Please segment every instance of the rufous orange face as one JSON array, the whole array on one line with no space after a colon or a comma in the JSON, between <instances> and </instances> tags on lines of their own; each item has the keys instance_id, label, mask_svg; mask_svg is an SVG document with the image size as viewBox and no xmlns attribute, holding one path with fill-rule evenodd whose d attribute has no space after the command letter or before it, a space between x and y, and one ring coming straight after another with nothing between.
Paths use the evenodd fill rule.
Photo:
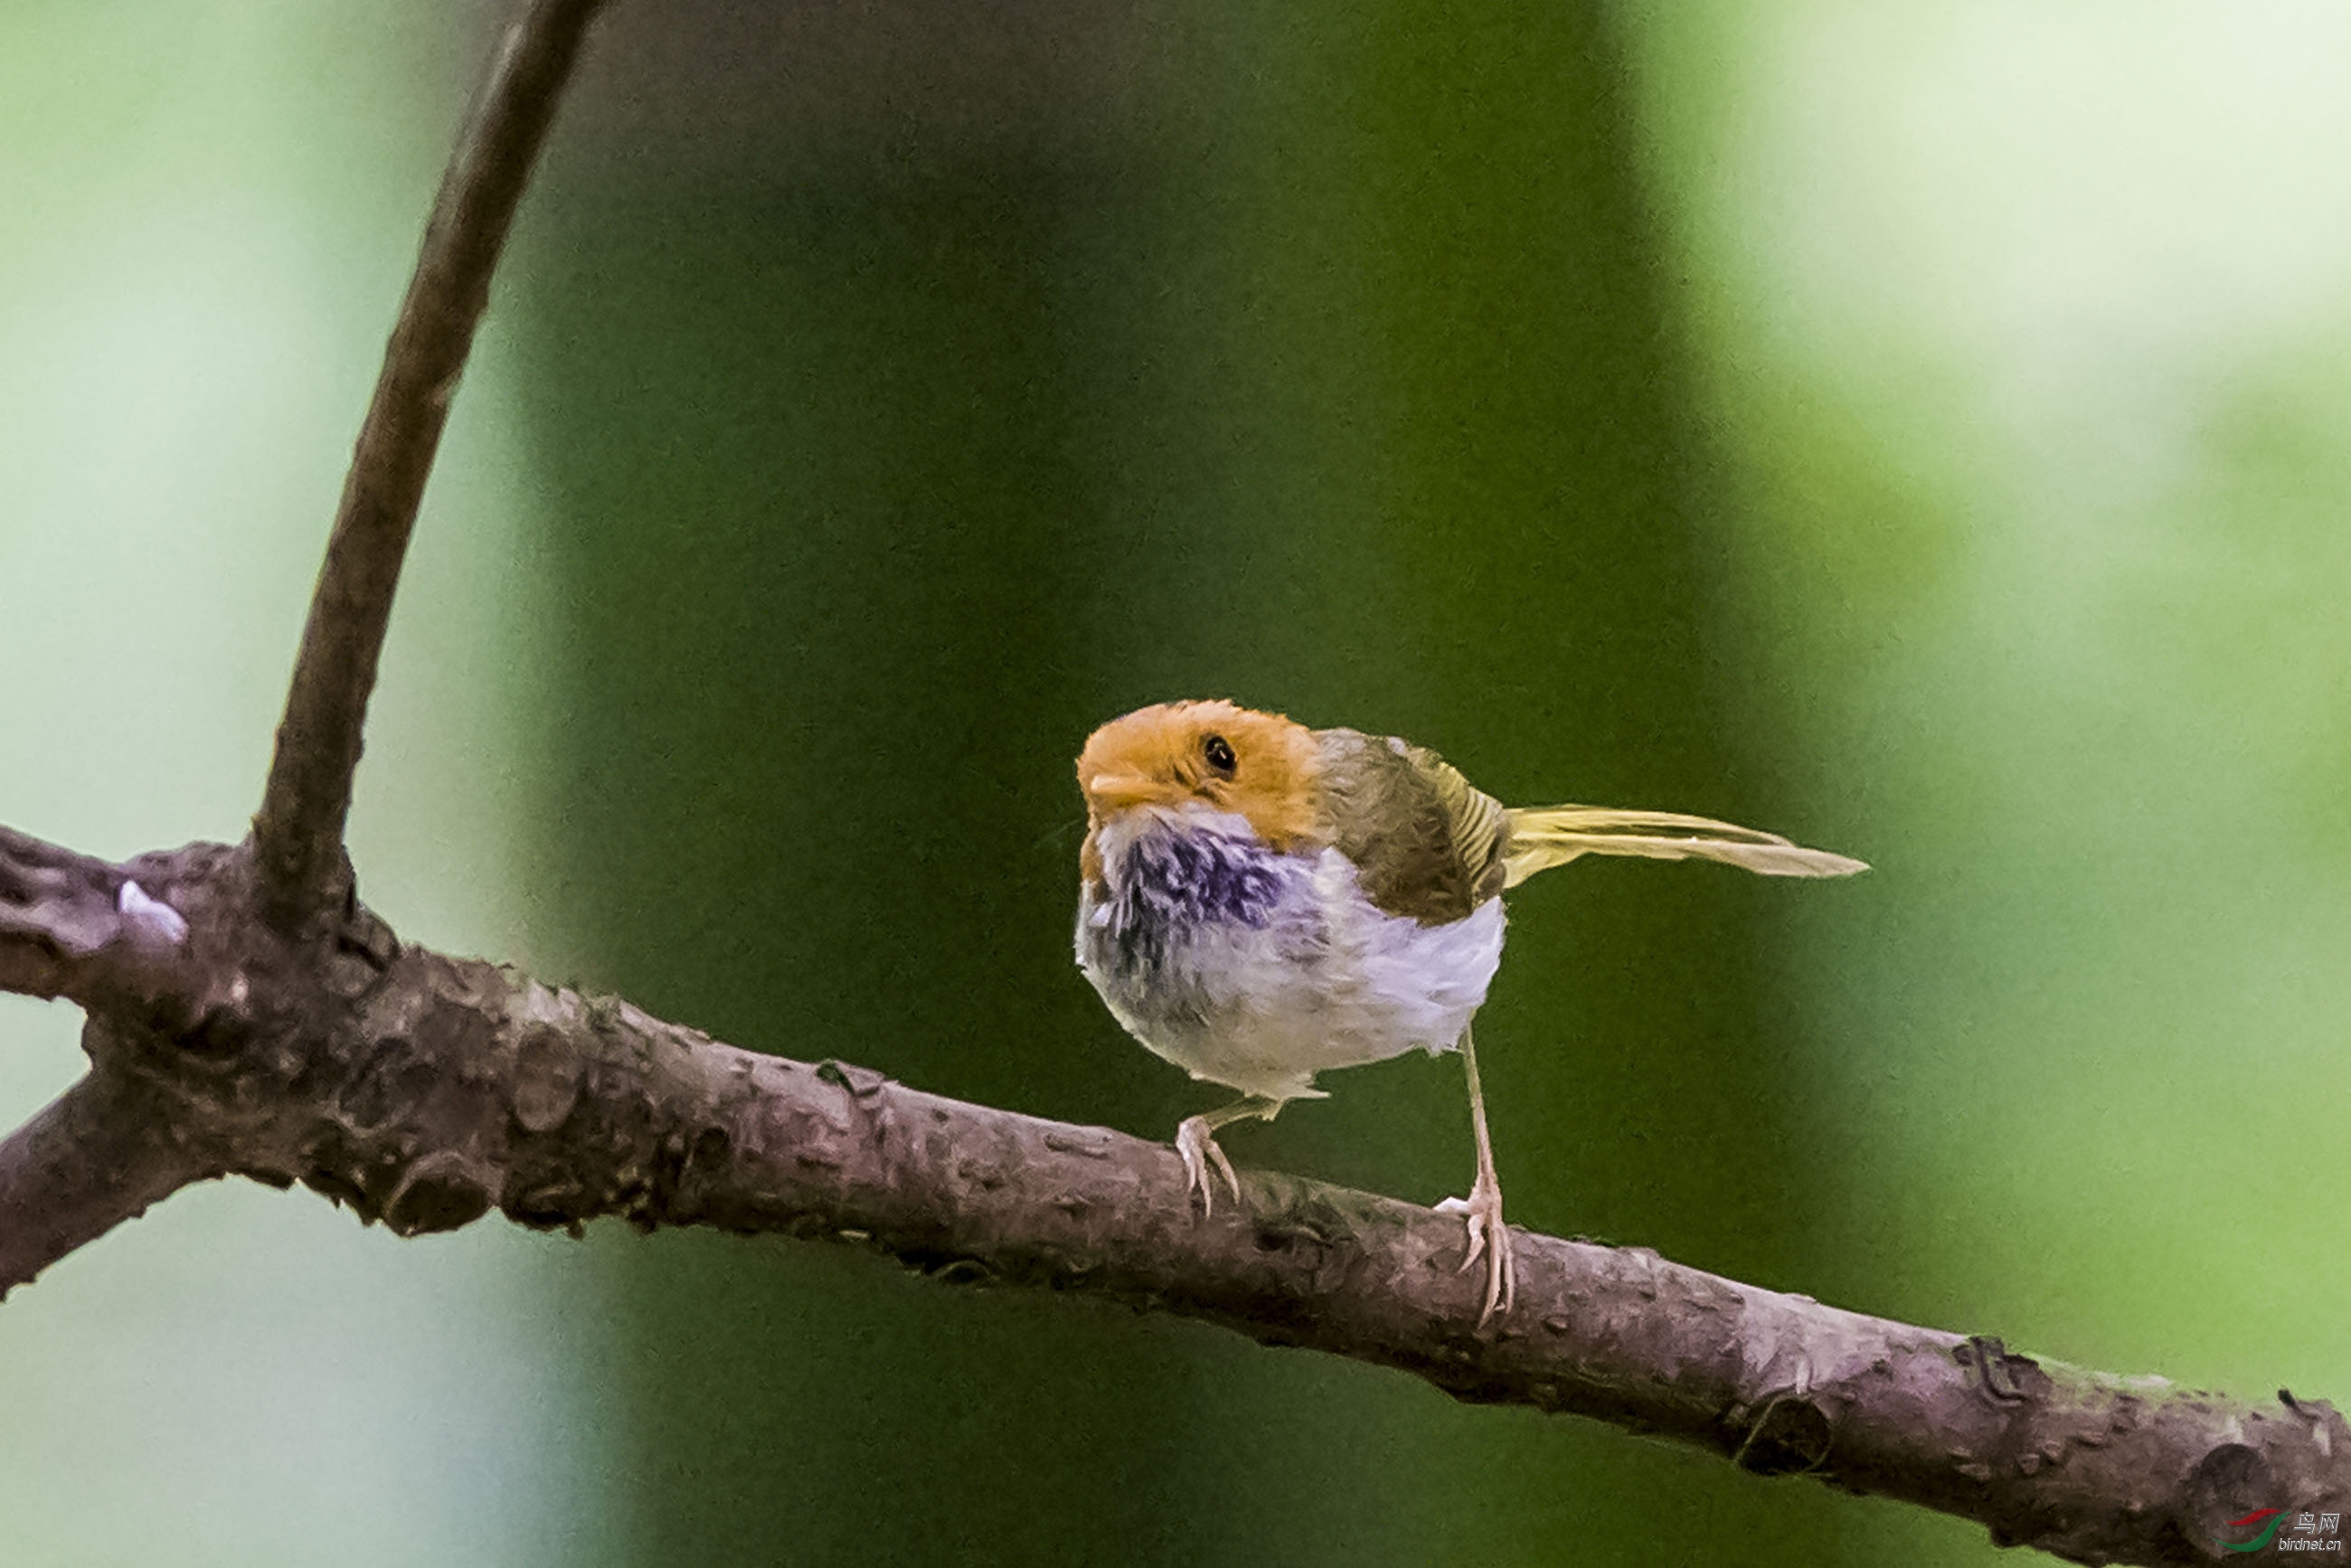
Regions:
<instances>
[{"instance_id":1,"label":"rufous orange face","mask_svg":"<svg viewBox=\"0 0 2351 1568\"><path fill-rule=\"evenodd\" d=\"M1089 821L1085 875L1098 876L1092 832L1127 810L1147 806L1176 808L1196 802L1242 816L1269 847L1287 851L1301 842L1328 836L1321 803L1319 751L1311 731L1284 716L1251 710L1220 700L1183 702L1144 707L1102 726L1090 737L1077 762L1078 779L1087 802Z\"/></svg>"}]
</instances>

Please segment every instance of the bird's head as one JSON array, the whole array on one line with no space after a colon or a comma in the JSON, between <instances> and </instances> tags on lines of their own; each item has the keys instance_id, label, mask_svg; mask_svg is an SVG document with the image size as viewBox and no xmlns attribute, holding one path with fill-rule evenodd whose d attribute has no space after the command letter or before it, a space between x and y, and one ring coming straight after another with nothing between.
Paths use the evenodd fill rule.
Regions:
<instances>
[{"instance_id":1,"label":"bird's head","mask_svg":"<svg viewBox=\"0 0 2351 1568\"><path fill-rule=\"evenodd\" d=\"M1269 847L1284 850L1322 830L1319 749L1311 731L1282 716L1245 709L1222 700L1182 702L1144 707L1104 725L1089 738L1077 762L1078 781L1087 802L1091 847L1093 832L1139 809L1179 810L1196 805L1242 816Z\"/></svg>"}]
</instances>

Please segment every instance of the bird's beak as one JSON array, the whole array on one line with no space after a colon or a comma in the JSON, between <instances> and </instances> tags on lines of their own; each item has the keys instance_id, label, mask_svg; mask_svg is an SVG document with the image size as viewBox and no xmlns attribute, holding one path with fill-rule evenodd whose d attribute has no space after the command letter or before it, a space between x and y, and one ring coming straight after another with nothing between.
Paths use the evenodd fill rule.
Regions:
<instances>
[{"instance_id":1,"label":"bird's beak","mask_svg":"<svg viewBox=\"0 0 2351 1568\"><path fill-rule=\"evenodd\" d=\"M1163 798L1166 788L1159 781L1139 774L1099 773L1085 780L1084 793L1098 814L1108 814Z\"/></svg>"}]
</instances>

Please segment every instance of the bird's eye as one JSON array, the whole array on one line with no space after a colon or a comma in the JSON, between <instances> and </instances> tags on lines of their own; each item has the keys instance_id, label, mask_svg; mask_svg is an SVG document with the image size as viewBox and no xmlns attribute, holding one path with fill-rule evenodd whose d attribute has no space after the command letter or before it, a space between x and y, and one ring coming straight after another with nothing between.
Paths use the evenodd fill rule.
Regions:
<instances>
[{"instance_id":1,"label":"bird's eye","mask_svg":"<svg viewBox=\"0 0 2351 1568\"><path fill-rule=\"evenodd\" d=\"M1237 758L1231 746L1224 737L1213 734L1205 737L1202 744L1204 756L1210 768L1222 776L1232 777L1237 770Z\"/></svg>"}]
</instances>

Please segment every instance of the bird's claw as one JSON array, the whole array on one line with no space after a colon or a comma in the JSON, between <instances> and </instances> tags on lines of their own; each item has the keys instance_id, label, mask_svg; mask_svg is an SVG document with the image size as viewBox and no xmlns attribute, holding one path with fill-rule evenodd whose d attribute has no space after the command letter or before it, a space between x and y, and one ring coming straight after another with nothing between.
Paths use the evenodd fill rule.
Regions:
<instances>
[{"instance_id":1,"label":"bird's claw","mask_svg":"<svg viewBox=\"0 0 2351 1568\"><path fill-rule=\"evenodd\" d=\"M1216 1140L1207 1116L1194 1116L1180 1123L1175 1145L1186 1170L1188 1192L1198 1195L1203 1217L1213 1213L1213 1186L1207 1173L1211 1163L1230 1191L1238 1206L1242 1197L1236 1171Z\"/></svg>"},{"instance_id":2,"label":"bird's claw","mask_svg":"<svg viewBox=\"0 0 2351 1568\"><path fill-rule=\"evenodd\" d=\"M1467 1236L1465 1255L1456 1272L1464 1274L1483 1257L1487 1262L1485 1300L1477 1326L1482 1330L1498 1313L1508 1314L1515 1294L1515 1259L1510 1233L1503 1220L1499 1187L1480 1180L1467 1197L1447 1198L1435 1207L1440 1212L1464 1215Z\"/></svg>"}]
</instances>

